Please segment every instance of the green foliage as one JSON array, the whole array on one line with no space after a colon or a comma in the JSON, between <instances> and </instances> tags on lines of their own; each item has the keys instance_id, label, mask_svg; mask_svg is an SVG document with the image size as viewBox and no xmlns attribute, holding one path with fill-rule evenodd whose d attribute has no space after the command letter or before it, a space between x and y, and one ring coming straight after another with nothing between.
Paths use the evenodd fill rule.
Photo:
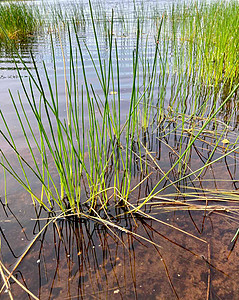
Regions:
<instances>
[{"instance_id":1,"label":"green foliage","mask_svg":"<svg viewBox=\"0 0 239 300\"><path fill-rule=\"evenodd\" d=\"M214 52L211 48L221 40L219 29L224 30L223 26L215 25L216 29L208 28L216 14L212 6L173 6L170 17L161 16L160 22L157 22L157 32L155 36L155 49L149 54L147 42L143 45L140 17L137 21L135 48L133 53L131 91L128 101L128 114L123 122L121 112L121 78L117 42L114 38L114 13L105 29L108 53L107 58L103 58L100 46L95 14L89 2L90 17L95 41L96 56L92 56L91 52L78 36L77 23L73 21L73 33L69 24L64 21L69 43L69 60L67 64L62 46L62 62L64 67L65 107L65 115L62 119L62 99L60 99L59 76L54 50L54 44L52 40L52 60L54 73L51 77L43 61L43 75L32 56L34 71L28 68L18 53L18 57L29 76L29 82L24 81L17 66L23 90L29 106L24 105L20 93L18 101L10 94L18 121L31 156L29 161L19 150L2 111L0 115L6 129L0 129L0 133L14 152L19 163L21 174L16 169L3 151L0 163L6 172L12 175L31 195L34 203L38 202L51 211L54 202L64 212L69 211L80 214L86 206L90 213L105 210L111 201L123 204L129 210L138 211L167 188L175 185L190 176L200 174L209 166L237 150L237 140L218 158L213 161L212 157L224 135L216 135L212 152L205 165L196 170L188 168L189 157L196 141L200 139L238 90L238 85L235 84L236 74L233 70L238 62L234 56L232 68L226 72L219 68L218 75L211 64L207 64ZM178 156L167 170L161 170L148 146L149 136L155 136L155 132L163 133L163 124L174 123L174 134L180 132L180 139L178 145ZM151 176L153 172L157 172L159 178L137 206L128 207L131 194ZM95 86L88 81L84 58L88 54L98 80L97 84L101 89L96 91ZM40 183L42 190L38 193L32 188L29 173ZM135 165L140 176L138 183L133 183L132 176ZM38 133L28 119L29 110L37 125ZM223 45L221 50L234 54L235 48ZM176 172L177 178L174 182L169 177ZM200 129L195 125L197 119L201 120ZM186 131L188 135L187 143L183 142ZM227 90L225 97L221 96L223 90ZM213 29L219 34L216 38ZM226 89L229 80L230 89ZM59 32L59 41L61 45L61 37ZM75 39L76 45L72 46Z\"/></svg>"},{"instance_id":2,"label":"green foliage","mask_svg":"<svg viewBox=\"0 0 239 300\"><path fill-rule=\"evenodd\" d=\"M173 40L174 50L176 54L175 59L175 65L179 68L189 68L189 70L196 70L199 77L203 78L203 83L209 85L218 85L227 80L229 84L238 79L239 75L239 11L239 5L238 1L218 1L208 4L201 2L188 4L173 6L168 16L168 21L169 35ZM182 59L179 64L177 61L179 51Z\"/></svg>"},{"instance_id":3,"label":"green foliage","mask_svg":"<svg viewBox=\"0 0 239 300\"><path fill-rule=\"evenodd\" d=\"M22 2L0 2L0 39L5 39L6 33L10 39L21 39L33 34L34 34L37 29L41 23L41 19L39 13L38 7L31 3L31 4L26 3Z\"/></svg>"}]
</instances>

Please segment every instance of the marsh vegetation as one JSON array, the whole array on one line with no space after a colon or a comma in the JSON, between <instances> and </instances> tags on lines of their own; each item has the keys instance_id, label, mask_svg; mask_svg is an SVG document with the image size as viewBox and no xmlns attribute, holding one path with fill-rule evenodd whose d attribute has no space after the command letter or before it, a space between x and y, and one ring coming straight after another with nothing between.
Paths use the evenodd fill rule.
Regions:
<instances>
[{"instance_id":1,"label":"marsh vegetation","mask_svg":"<svg viewBox=\"0 0 239 300\"><path fill-rule=\"evenodd\" d=\"M231 245L227 259L236 254L238 201L238 69L239 37L238 2L226 2L173 4L163 8L159 5L133 1L130 10L122 4L110 9L99 2L84 4L69 4L66 9L63 4L1 3L0 8L6 14L0 23L3 52L11 53L12 61L21 90L17 93L10 88L9 96L12 106L10 116L4 106L0 111L2 186L1 195L2 213L21 224L20 218L11 211L13 179L23 195L28 195L28 204L22 200L16 207L31 204L36 216L36 235L30 239L27 249L15 260L10 274L4 264L4 254L1 262L2 288L11 299L19 289L30 294L31 286L40 299L62 297L55 285L61 262L66 263L72 283L60 289L64 296L83 298L117 297L121 298L148 297L163 299L171 292L171 297L189 299L190 279L182 278L189 288L182 290L167 264L170 256L176 269L182 261L172 258L169 245L186 252L195 264L200 265L198 289L193 286L196 300L222 295L226 299L230 293L221 294L219 287L227 274L211 253L216 241L210 238L210 225L215 214L216 240L223 233L218 229L220 222L230 226L227 238L218 250ZM9 281L20 265L28 264L26 254L39 253L38 264L41 272L44 244L50 243L57 258L55 274L39 273L39 285L27 284L23 274L14 289ZM154 250L157 255L152 264L163 266L160 274L164 272L166 279L161 282L164 288L160 289L154 279L150 290L140 291L145 273L140 256L145 246L149 248L144 256L146 262ZM26 48L23 56L21 48L30 35L36 39L47 38L49 55L46 60L38 58L35 52ZM30 16L13 26L7 17L11 8L20 18L25 15ZM4 253L14 253L3 230ZM119 271L119 260L124 262L124 271ZM33 247L38 239L42 239L40 248ZM128 261L130 261L130 279L125 275L128 271ZM214 272L221 275L220 280L214 279ZM46 262L45 271L49 268L51 262ZM141 284L137 288L137 273ZM206 279L202 280L202 272L206 272ZM231 293L236 296L236 290L233 286ZM102 249L102 253L95 249L96 245ZM152 267L152 277L157 271ZM225 284L234 285L227 279ZM42 288L42 279L47 287ZM114 273L113 280L107 278ZM64 252L65 258L59 259Z\"/></svg>"}]
</instances>

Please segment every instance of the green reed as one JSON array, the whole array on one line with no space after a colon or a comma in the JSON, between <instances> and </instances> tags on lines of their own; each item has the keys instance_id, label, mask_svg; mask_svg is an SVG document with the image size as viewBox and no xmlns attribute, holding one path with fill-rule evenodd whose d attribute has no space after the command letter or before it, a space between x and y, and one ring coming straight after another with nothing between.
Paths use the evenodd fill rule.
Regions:
<instances>
[{"instance_id":1,"label":"green reed","mask_svg":"<svg viewBox=\"0 0 239 300\"><path fill-rule=\"evenodd\" d=\"M175 65L176 69L185 68L191 70L196 69L198 74L203 80L202 84L217 85L229 80L229 84L238 79L238 72L239 60L238 56L239 50L239 22L238 18L239 10L239 5L237 1L220 1L215 3L193 2L186 4L180 4L173 6L168 15L168 27L170 31L168 34L173 40L175 54ZM185 54L180 56L184 60L177 61L178 56L176 52L181 51Z\"/></svg>"},{"instance_id":2,"label":"green reed","mask_svg":"<svg viewBox=\"0 0 239 300\"><path fill-rule=\"evenodd\" d=\"M137 211L168 187L176 184L189 176L201 174L205 168L232 153L238 148L236 142L233 148L214 161L209 158L204 167L192 171L189 167L190 155L194 144L223 109L238 89L238 85L233 85L223 100L220 96L225 84L218 91L210 85L202 86L205 76L204 63L198 63L201 47L188 47L195 52L193 56L185 56L185 50L178 41L174 16L172 25L173 41L169 40L167 34L168 19L162 16L155 35L155 46L152 60L148 56L148 38L144 43L140 22L138 18L135 46L132 56L132 73L131 92L128 101L129 111L124 121L121 112L121 101L122 97L120 63L117 41L114 37L114 15L112 11L111 20L105 29L107 38L107 58L104 60L100 47L98 22L92 6L89 1L89 9L97 53L97 57L93 57L90 50L79 38L77 24L73 17L73 31L66 21L66 29L69 43L69 58L67 62L62 45L62 62L64 69L65 104L63 108L59 89L60 82L54 50L54 43L52 38L52 58L54 74L52 78L43 61L43 75L32 56L34 71L28 68L18 53L18 57L28 73L29 81L24 81L16 64L23 91L29 107L23 106L23 97L19 92L17 100L10 94L14 109L28 150L30 154L30 159L20 152L2 111L0 113L5 129L0 129L0 133L16 156L19 164L18 170L1 149L2 159L0 163L4 169L4 177L7 172L15 178L30 194L35 204L36 200L47 209L51 210L54 203L64 212L70 208L73 213L80 213L86 207L91 211L106 210L110 202L128 204L132 193L150 176L154 164L161 177L155 184L141 204L133 209ZM173 133L180 132L178 152L177 158L168 170L162 171L148 145L151 136L155 136L155 132L163 134L160 130L168 122L174 124ZM101 91L97 93L95 87L88 79L85 64L85 54L90 57ZM29 173L41 184L41 192L37 191L32 188ZM161 183L165 180L170 180L171 172L177 172L178 179L161 188ZM136 166L142 176L138 183L133 186L133 171ZM38 132L29 119L29 110L37 125ZM195 123L197 119L202 119L202 125L199 130ZM214 153L223 135L218 136ZM185 131L190 136L185 143ZM213 79L209 73L207 83ZM173 17L179 10L173 9ZM77 41L73 47L73 36ZM61 116L65 108L65 117ZM172 60L170 50L174 54ZM59 33L59 40L61 45L61 38Z\"/></svg>"},{"instance_id":3,"label":"green reed","mask_svg":"<svg viewBox=\"0 0 239 300\"><path fill-rule=\"evenodd\" d=\"M41 25L42 20L40 14L38 6L31 3L30 5L27 3L21 2L15 3L17 2L4 2L6 1L0 3L0 40L5 39L5 32L10 39L21 39L33 35L36 31Z\"/></svg>"},{"instance_id":4,"label":"green reed","mask_svg":"<svg viewBox=\"0 0 239 300\"><path fill-rule=\"evenodd\" d=\"M39 132L37 136L30 122L20 94L19 101L24 119L24 123L19 113L17 105L11 94L13 105L32 158L31 166L19 152L4 116L1 111L2 119L7 130L6 134L1 130L3 136L18 158L22 176L17 173L6 156L2 153L4 167L31 195L33 199L48 208L52 206L52 201L56 202L62 211L69 207L74 211L81 211L81 204L82 180L88 183L84 191L91 207L95 209L96 205L107 206L108 195L113 189L122 190L123 185L124 195L130 182L130 173L128 169L131 165L132 151L129 150L131 146L129 135L135 131L136 89L136 76L138 67L134 65L134 79L132 87L131 107L129 117L127 121L126 154L122 154L121 141L120 109L117 118L116 102L110 108L109 93L110 83L113 79L113 27L113 16L109 36L109 61L102 60L93 17L93 12L91 8L91 12L100 69L96 71L102 90L102 99L97 98L94 87L88 83L81 43L78 38L75 24L75 32L78 48L76 57L71 42L71 33L68 26L70 49L69 71L66 75L67 69L64 52L62 53L65 77L66 119L60 119L58 80L53 41L52 46L54 73L54 83L50 78L44 62L43 64L46 86L43 82L33 57L32 58L35 69L35 76L25 65L30 77L28 88L22 79L18 70L23 89L30 109L38 125ZM40 182L42 186L42 191L39 196L32 191L26 171L26 166ZM111 187L111 181L107 178L110 168L117 171L113 175L116 186ZM119 64L117 50L117 44L115 44L116 49L114 62L116 61L118 75L116 81L119 88ZM58 175L58 179L53 178L49 164L54 163ZM84 81L80 86L78 72L79 67L84 77ZM41 159L41 168L34 152L35 147ZM88 126L84 122L85 114L87 114ZM101 120L95 115L98 108ZM118 105L120 108L120 96L118 96ZM84 159L87 152L90 159ZM127 177L123 184L119 181ZM58 180L61 184L58 190ZM26 134L30 131L30 137Z\"/></svg>"}]
</instances>

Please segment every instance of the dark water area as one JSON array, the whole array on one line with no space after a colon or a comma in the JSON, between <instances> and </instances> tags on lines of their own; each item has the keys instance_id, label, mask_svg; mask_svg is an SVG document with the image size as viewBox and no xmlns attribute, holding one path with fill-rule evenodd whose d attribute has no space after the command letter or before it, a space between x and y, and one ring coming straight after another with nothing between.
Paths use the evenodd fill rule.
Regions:
<instances>
[{"instance_id":1,"label":"dark water area","mask_svg":"<svg viewBox=\"0 0 239 300\"><path fill-rule=\"evenodd\" d=\"M61 220L49 225L37 239L29 252L14 273L16 278L41 299L146 299L236 299L238 294L238 247L230 242L238 225L233 215L224 217L224 212L216 211L205 216L201 212L193 211L182 212L178 211L170 211L158 214L156 209L155 217L159 218L159 222L149 220L135 216L135 220L126 217L116 221L127 229L131 230L133 234L128 234L113 228L109 229L102 225L88 220L67 221ZM2 242L2 255L8 263L5 263L8 268L12 268L20 255L47 221L29 221L29 210L25 224L23 219L25 211L15 211L26 229L16 223L11 213L6 207L9 217L7 218L1 207L1 224ZM16 299L28 299L26 293L16 284L12 282L11 289ZM2 294L0 299L8 299L7 294ZM30 228L34 228L31 233Z\"/></svg>"},{"instance_id":2,"label":"dark water area","mask_svg":"<svg viewBox=\"0 0 239 300\"><path fill-rule=\"evenodd\" d=\"M108 209L109 220L105 216L105 222L98 222L93 216L79 219L72 217L67 218L59 217L60 212L50 213L39 207L32 204L32 199L14 179L7 175L7 186L5 187L4 171L0 169L0 260L4 265L23 286L23 287L10 278L10 288L14 299L34 299L24 291L24 287L40 299L209 299L239 299L239 273L238 264L239 248L237 243L239 186L238 169L239 149L204 169L198 178L198 173L187 175L227 153L227 145L221 142L211 157L216 142L215 127L233 144L238 138L238 111L231 118L231 112L237 105L237 99L232 99L220 113L218 121L208 126L198 140L180 168L171 172L157 187L156 191L164 190L147 203L141 213L125 214L124 208L111 203ZM131 193L129 201L133 206L143 202L165 173L170 169L191 140L190 121L185 126L174 122L172 118L164 121L160 126L155 122L147 133L141 132L143 145L147 146L154 159L146 152L135 151L131 185L135 186L144 179L143 183ZM63 119L66 115L65 100L64 71L62 52L66 58L66 71L69 71L69 41L66 31L60 27L60 39L57 31L46 28L37 35L16 45L17 49L26 64L34 74L31 51L45 85L46 81L42 61L45 62L49 77L53 80L54 75L50 32L53 38L59 84L60 113ZM34 124L35 120L27 105L11 51L1 45L0 54L0 107L13 133L15 142L26 158L32 160L10 100L9 89L17 100L17 90L22 96L23 104L29 112L29 120ZM122 121L129 112L129 102L132 86L132 54L135 48L137 27L133 17L125 28L119 20L115 21L114 37L117 38L121 77ZM142 54L146 42L149 62L153 60L156 29L155 21L147 20L147 34L141 36ZM88 46L93 57L98 57L92 27L89 21L84 27L78 28L80 42ZM84 47L84 61L88 79L94 86L96 93L101 93L100 85L90 58ZM17 158L1 135L0 146L18 172L19 165ZM98 22L100 48L107 61L108 46L103 27L105 24ZM105 5L107 12L107 27L110 23L110 12L112 6L115 10L122 9L118 1L106 1ZM15 53L13 55L20 69L23 82L28 83L29 75ZM172 77L166 85L165 110L169 107L171 96ZM141 167L138 157L139 153L144 158L143 166L151 176L145 179L139 171ZM8 289L2 287L4 282L0 276L0 299L9 299ZM32 187L37 194L41 194L41 188L35 178L30 178ZM157 5L164 10L172 1L159 1ZM151 6L151 1L144 1L145 7ZM196 127L200 129L203 123L199 120ZM57 172L53 169L52 176L57 178ZM78 44L73 36L73 48ZM130 1L129 14L134 5ZM54 162L49 159L49 165L54 166ZM187 105L192 106L190 96ZM186 176L184 180L178 181L180 177ZM120 4L127 7L127 1ZM225 125L230 118L230 126ZM7 196L7 205L5 201L5 192ZM4 127L1 119L0 128Z\"/></svg>"}]
</instances>

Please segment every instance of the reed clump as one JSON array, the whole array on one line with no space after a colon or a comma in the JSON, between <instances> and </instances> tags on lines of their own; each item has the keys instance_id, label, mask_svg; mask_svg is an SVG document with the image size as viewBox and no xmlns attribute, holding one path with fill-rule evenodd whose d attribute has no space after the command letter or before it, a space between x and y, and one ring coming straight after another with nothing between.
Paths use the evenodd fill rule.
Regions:
<instances>
[{"instance_id":1,"label":"reed clump","mask_svg":"<svg viewBox=\"0 0 239 300\"><path fill-rule=\"evenodd\" d=\"M180 194L179 184L186 179L201 174L207 167L238 150L238 138L233 142L228 149L213 160L213 156L225 132L213 134L212 148L208 160L199 168L192 170L190 166L190 154L198 140L202 140L213 122L216 127L218 115L223 112L225 106L236 94L238 87L232 80L230 88L223 99L221 93L226 81L221 83L223 87L217 91L209 83L216 80L211 74L207 75L210 80L205 81L205 66L200 63L201 47L194 48L195 54L188 57L185 55L191 48L183 47L176 37L178 32L175 28L173 42L165 37L167 21L162 15L157 28L153 52L148 53L147 43L142 42L142 27L138 18L134 51L132 57L132 72L127 116L122 115L122 94L120 64L117 41L114 37L114 12L106 28L107 56L102 55L95 18L91 3L89 3L90 14L97 56L93 56L86 44L80 40L77 29L77 24L73 21L72 27L66 22L69 48L69 57L67 62L62 46L62 62L64 69L64 83L60 78L52 39L52 65L53 75L49 73L45 63L42 64L43 74L39 69L32 54L33 69L28 68L19 54L18 57L29 76L29 82L24 81L16 63L24 94L24 102L20 92L17 101L10 92L10 96L29 154L28 158L20 151L4 115L0 112L5 129L0 129L0 133L18 160L18 170L5 153L1 150L2 159L0 163L6 172L15 178L31 196L34 203L38 203L51 211L56 204L63 213L69 211L79 216L93 213L98 218L101 211L106 212L110 202L123 207L129 212L138 212L152 200L160 196L167 188L174 187ZM167 169L161 168L151 147L153 137L161 143L172 134L179 135L177 146L177 154ZM90 58L98 82L89 83L85 61L85 54ZM153 183L142 198L131 201L135 193L153 176ZM32 187L31 180L33 176L41 184L41 191L35 191ZM37 132L29 120L29 110L37 125ZM64 85L64 106L62 99L60 83ZM202 80L206 86L203 93ZM173 23L177 19L174 14ZM59 41L61 45L61 38L59 33ZM137 181L133 178L136 173ZM172 60L172 56L170 50L174 53Z\"/></svg>"},{"instance_id":2,"label":"reed clump","mask_svg":"<svg viewBox=\"0 0 239 300\"><path fill-rule=\"evenodd\" d=\"M38 7L32 3L30 4L22 2L0 2L0 39L2 40L6 39L6 35L13 40L17 40L22 39L34 34L39 26L41 25L41 19Z\"/></svg>"},{"instance_id":3,"label":"reed clump","mask_svg":"<svg viewBox=\"0 0 239 300\"><path fill-rule=\"evenodd\" d=\"M176 59L174 64L179 68L189 68L189 70L196 69L198 74L203 80L203 84L212 85L217 85L228 80L228 84L238 80L239 76L239 17L239 6L238 1L219 1L211 3L198 2L194 3L173 5L168 16L168 21L169 35L171 39ZM182 59L180 63L176 60L180 51Z\"/></svg>"}]
</instances>

